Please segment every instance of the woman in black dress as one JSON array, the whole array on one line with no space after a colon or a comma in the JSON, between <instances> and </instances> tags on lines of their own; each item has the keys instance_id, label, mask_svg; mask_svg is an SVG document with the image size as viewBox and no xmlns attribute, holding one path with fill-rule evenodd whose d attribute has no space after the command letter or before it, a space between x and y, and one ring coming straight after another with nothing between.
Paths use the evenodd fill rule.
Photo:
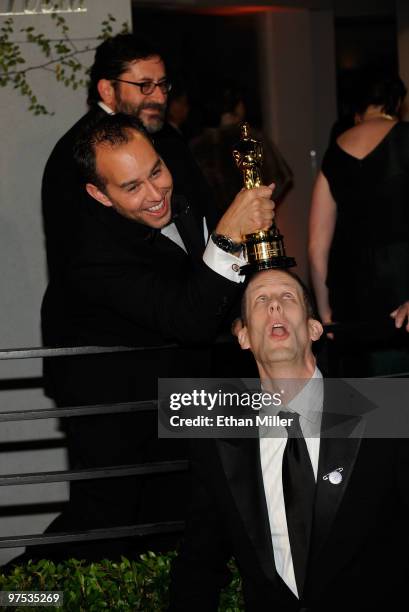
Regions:
<instances>
[{"instance_id":1,"label":"woman in black dress","mask_svg":"<svg viewBox=\"0 0 409 612\"><path fill-rule=\"evenodd\" d=\"M401 327L409 313L409 223L409 124L398 120L398 111L407 91L399 77L372 74L366 81L356 117L356 125L339 136L330 146L326 153L314 188L310 218L309 254L312 279L319 313L323 323L354 321L379 321L391 314L397 327ZM409 321L405 327L409 332Z\"/></svg>"}]
</instances>

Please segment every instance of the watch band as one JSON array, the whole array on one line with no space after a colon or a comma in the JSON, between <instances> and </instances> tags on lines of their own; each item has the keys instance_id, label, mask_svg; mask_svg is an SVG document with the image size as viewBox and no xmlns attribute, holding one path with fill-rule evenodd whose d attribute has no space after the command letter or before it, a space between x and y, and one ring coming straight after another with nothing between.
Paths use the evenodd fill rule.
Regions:
<instances>
[{"instance_id":1,"label":"watch band","mask_svg":"<svg viewBox=\"0 0 409 612\"><path fill-rule=\"evenodd\" d=\"M211 238L214 243L218 247L222 250L228 253L235 253L240 252L243 246L242 243L235 242L229 237L225 235L214 232L211 234Z\"/></svg>"}]
</instances>

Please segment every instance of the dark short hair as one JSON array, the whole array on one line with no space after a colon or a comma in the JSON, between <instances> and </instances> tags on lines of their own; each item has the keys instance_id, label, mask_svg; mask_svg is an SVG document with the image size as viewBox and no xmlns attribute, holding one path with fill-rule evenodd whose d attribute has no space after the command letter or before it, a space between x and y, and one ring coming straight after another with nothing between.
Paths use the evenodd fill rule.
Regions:
<instances>
[{"instance_id":1,"label":"dark short hair","mask_svg":"<svg viewBox=\"0 0 409 612\"><path fill-rule=\"evenodd\" d=\"M113 147L128 143L132 138L132 132L135 131L141 134L150 142L152 142L142 123L135 117L121 113L112 115L107 114L97 121L88 123L81 131L75 141L73 151L74 159L76 163L81 177L84 183L91 183L104 192L106 184L104 177L98 174L96 166L96 145L106 143Z\"/></svg>"},{"instance_id":2,"label":"dark short hair","mask_svg":"<svg viewBox=\"0 0 409 612\"><path fill-rule=\"evenodd\" d=\"M99 79L113 79L117 78L127 69L130 62L146 59L154 56L158 56L163 60L162 52L156 44L144 38L130 34L119 34L106 40L97 48L93 65L90 70L90 80L87 101L90 106L101 100L97 87Z\"/></svg>"},{"instance_id":3,"label":"dark short hair","mask_svg":"<svg viewBox=\"0 0 409 612\"><path fill-rule=\"evenodd\" d=\"M369 66L362 70L360 77L360 82L358 88L358 93L356 109L359 114L363 113L370 105L381 106L384 112L391 115L395 115L399 105L405 98L407 90L403 82L396 72L384 67L377 67Z\"/></svg>"},{"instance_id":4,"label":"dark short hair","mask_svg":"<svg viewBox=\"0 0 409 612\"><path fill-rule=\"evenodd\" d=\"M287 269L278 269L276 270L286 274L297 282L302 291L304 304L308 318L317 318L310 291L306 285L297 274ZM246 304L247 290L252 281L265 271L259 271L247 277L245 281L245 289L242 297L241 306L241 317L244 324L247 322L247 306Z\"/></svg>"}]
</instances>

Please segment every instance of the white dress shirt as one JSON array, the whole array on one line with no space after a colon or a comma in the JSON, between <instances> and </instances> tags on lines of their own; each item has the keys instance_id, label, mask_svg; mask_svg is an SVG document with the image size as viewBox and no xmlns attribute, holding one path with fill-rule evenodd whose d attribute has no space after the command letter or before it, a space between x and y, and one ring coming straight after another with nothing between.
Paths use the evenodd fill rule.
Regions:
<instances>
[{"instance_id":1,"label":"white dress shirt","mask_svg":"<svg viewBox=\"0 0 409 612\"><path fill-rule=\"evenodd\" d=\"M203 260L206 265L219 274L227 279L237 283L244 282L245 277L239 275L240 267L247 263L242 254L239 256L227 253L216 246L212 239L209 239L203 255Z\"/></svg>"},{"instance_id":2,"label":"white dress shirt","mask_svg":"<svg viewBox=\"0 0 409 612\"><path fill-rule=\"evenodd\" d=\"M239 276L240 267L246 263L243 256L238 257L232 254L227 253L219 248L211 239L208 239L208 232L205 219L203 217L203 228L205 240L209 240L203 255L203 262L214 271L229 280L239 283L244 281L244 276ZM173 241L186 252L186 248L174 222L161 229L161 233Z\"/></svg>"},{"instance_id":3,"label":"white dress shirt","mask_svg":"<svg viewBox=\"0 0 409 612\"><path fill-rule=\"evenodd\" d=\"M283 456L287 441L287 433L284 426L278 437L260 437L260 455L264 487L273 547L276 570L283 580L294 594L298 597L288 532L285 507L282 478L282 468ZM323 384L321 372L316 368L313 376L296 397L285 406L277 407L277 414L280 410L297 412L300 416L300 424L304 437L313 468L315 480L317 480L318 463L320 444L319 434L321 423L323 403ZM261 436L266 434L260 432Z\"/></svg>"}]
</instances>

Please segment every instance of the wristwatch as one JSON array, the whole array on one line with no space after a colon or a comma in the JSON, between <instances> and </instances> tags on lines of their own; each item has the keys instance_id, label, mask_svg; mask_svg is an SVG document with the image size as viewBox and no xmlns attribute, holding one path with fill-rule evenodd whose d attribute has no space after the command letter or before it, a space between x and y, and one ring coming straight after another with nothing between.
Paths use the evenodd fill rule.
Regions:
<instances>
[{"instance_id":1,"label":"wristwatch","mask_svg":"<svg viewBox=\"0 0 409 612\"><path fill-rule=\"evenodd\" d=\"M228 253L237 253L242 250L243 244L235 242L229 237L225 235L213 232L211 235L211 238L214 243L218 247L222 250Z\"/></svg>"}]
</instances>

